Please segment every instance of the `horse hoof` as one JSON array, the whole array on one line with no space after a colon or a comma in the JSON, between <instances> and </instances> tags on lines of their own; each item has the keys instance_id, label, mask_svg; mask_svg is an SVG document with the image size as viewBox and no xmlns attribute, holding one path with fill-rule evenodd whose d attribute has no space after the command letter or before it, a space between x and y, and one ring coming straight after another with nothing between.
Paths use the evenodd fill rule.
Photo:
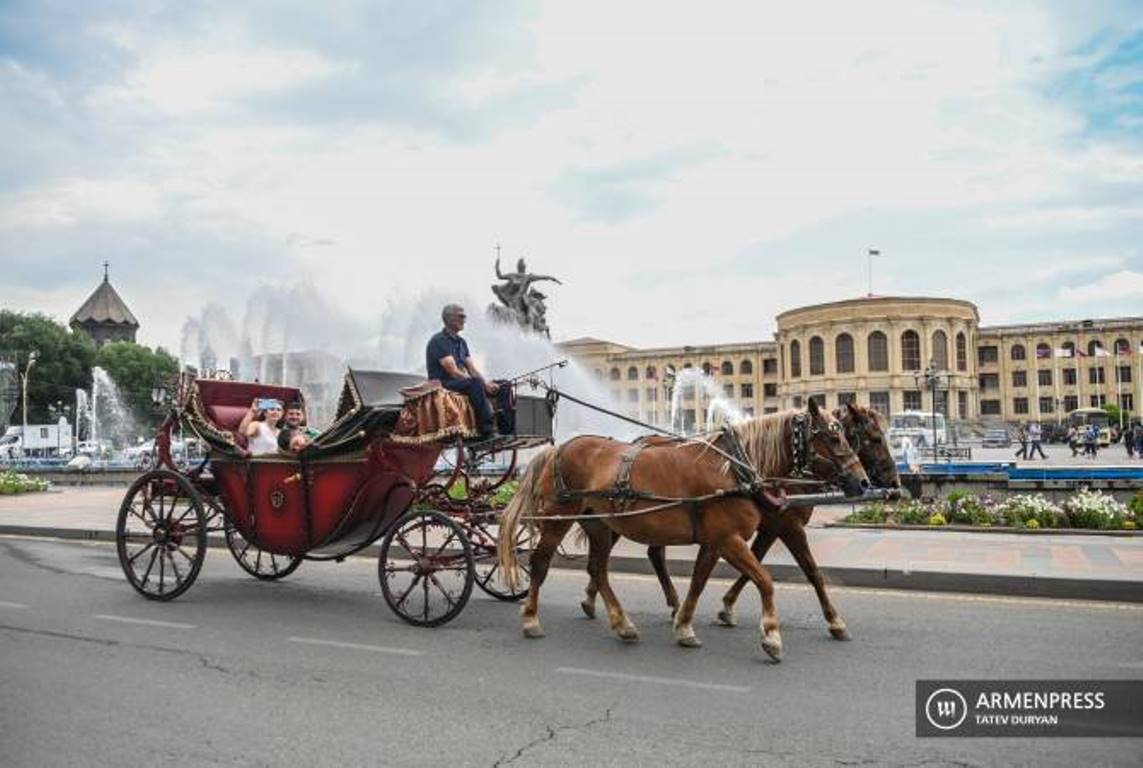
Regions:
<instances>
[{"instance_id":1,"label":"horse hoof","mask_svg":"<svg viewBox=\"0 0 1143 768\"><path fill-rule=\"evenodd\" d=\"M588 619L594 619L596 616L596 612L595 603L592 601L583 600L580 604L582 610Z\"/></svg>"},{"instance_id":2,"label":"horse hoof","mask_svg":"<svg viewBox=\"0 0 1143 768\"><path fill-rule=\"evenodd\" d=\"M723 626L730 627L735 627L737 624L736 618L732 610L723 608L725 609L718 611L718 617L719 621Z\"/></svg>"},{"instance_id":3,"label":"horse hoof","mask_svg":"<svg viewBox=\"0 0 1143 768\"><path fill-rule=\"evenodd\" d=\"M697 636L691 635L692 636L682 637L677 639L678 646L679 645L686 648L700 648L702 645L702 641Z\"/></svg>"},{"instance_id":4,"label":"horse hoof","mask_svg":"<svg viewBox=\"0 0 1143 768\"><path fill-rule=\"evenodd\" d=\"M832 637L836 640L843 641L847 641L852 639L845 626L839 627L830 627L829 631Z\"/></svg>"},{"instance_id":5,"label":"horse hoof","mask_svg":"<svg viewBox=\"0 0 1143 768\"><path fill-rule=\"evenodd\" d=\"M781 639L774 639L763 637L761 641L761 647L770 657L776 664L782 660L783 649Z\"/></svg>"},{"instance_id":6,"label":"horse hoof","mask_svg":"<svg viewBox=\"0 0 1143 768\"><path fill-rule=\"evenodd\" d=\"M523 633L526 638L535 639L543 638L545 634L541 627L537 625L532 626L527 626L523 628Z\"/></svg>"},{"instance_id":7,"label":"horse hoof","mask_svg":"<svg viewBox=\"0 0 1143 768\"><path fill-rule=\"evenodd\" d=\"M631 644L638 643L640 639L639 633L637 629L633 627L629 627L617 630L617 636L626 643Z\"/></svg>"},{"instance_id":8,"label":"horse hoof","mask_svg":"<svg viewBox=\"0 0 1143 768\"><path fill-rule=\"evenodd\" d=\"M670 614L671 618L673 619L675 618L678 611L679 607L678 605L672 605Z\"/></svg>"}]
</instances>

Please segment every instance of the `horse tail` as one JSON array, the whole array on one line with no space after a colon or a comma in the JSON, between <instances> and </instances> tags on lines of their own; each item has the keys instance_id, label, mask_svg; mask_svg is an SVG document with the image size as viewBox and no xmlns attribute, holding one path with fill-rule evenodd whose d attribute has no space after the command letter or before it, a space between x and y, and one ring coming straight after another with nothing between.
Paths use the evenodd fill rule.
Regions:
<instances>
[{"instance_id":1,"label":"horse tail","mask_svg":"<svg viewBox=\"0 0 1143 768\"><path fill-rule=\"evenodd\" d=\"M518 582L518 560L517 547L519 536L521 517L525 520L529 530L534 530L535 524L533 518L542 510L543 502L541 488L544 470L555 455L557 450L554 446L547 446L531 460L512 499L503 512L499 524L499 535L497 547L500 570L510 590L514 591Z\"/></svg>"}]
</instances>

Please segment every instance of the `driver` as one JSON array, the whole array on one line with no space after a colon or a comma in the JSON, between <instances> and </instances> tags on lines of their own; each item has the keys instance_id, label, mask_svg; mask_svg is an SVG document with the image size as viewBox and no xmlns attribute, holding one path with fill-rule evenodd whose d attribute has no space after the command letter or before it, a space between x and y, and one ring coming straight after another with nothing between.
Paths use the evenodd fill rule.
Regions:
<instances>
[{"instance_id":1,"label":"driver","mask_svg":"<svg viewBox=\"0 0 1143 768\"><path fill-rule=\"evenodd\" d=\"M428 378L439 380L445 389L465 394L470 401L476 415L479 439L483 440L495 436L493 409L488 396L501 393L501 385L494 381L488 381L478 369L470 355L466 340L459 335L465 326L466 315L463 308L456 304L447 304L442 311L443 329L431 337L426 347L426 366Z\"/></svg>"}]
</instances>

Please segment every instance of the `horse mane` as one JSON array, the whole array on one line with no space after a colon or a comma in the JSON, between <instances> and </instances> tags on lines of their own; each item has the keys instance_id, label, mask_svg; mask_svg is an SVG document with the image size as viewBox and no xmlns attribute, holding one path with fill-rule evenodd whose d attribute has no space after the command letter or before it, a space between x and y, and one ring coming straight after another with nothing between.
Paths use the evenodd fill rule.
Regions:
<instances>
[{"instance_id":1,"label":"horse mane","mask_svg":"<svg viewBox=\"0 0 1143 768\"><path fill-rule=\"evenodd\" d=\"M777 476L783 474L789 460L788 449L785 438L785 425L798 411L794 408L771 414L768 414L741 422L732 426L733 430L750 462L756 467L762 476Z\"/></svg>"}]
</instances>

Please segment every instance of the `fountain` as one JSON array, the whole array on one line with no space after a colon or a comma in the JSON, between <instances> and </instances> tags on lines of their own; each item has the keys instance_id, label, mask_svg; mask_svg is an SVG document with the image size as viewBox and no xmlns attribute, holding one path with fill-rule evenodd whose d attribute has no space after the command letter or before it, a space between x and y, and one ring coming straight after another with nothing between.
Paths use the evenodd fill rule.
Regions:
<instances>
[{"instance_id":1,"label":"fountain","mask_svg":"<svg viewBox=\"0 0 1143 768\"><path fill-rule=\"evenodd\" d=\"M674 431L691 432L696 431L698 424L689 425L680 422L682 400L691 392L696 398L696 403L700 403L705 398L708 402L705 415L704 429L709 430L717 428L721 422L736 424L748 418L724 393L717 381L710 375L697 368L685 368L675 373L675 383L671 393L670 410L670 428Z\"/></svg>"},{"instance_id":2,"label":"fountain","mask_svg":"<svg viewBox=\"0 0 1143 768\"><path fill-rule=\"evenodd\" d=\"M95 446L106 444L120 448L131 444L138 435L138 427L128 408L124 404L115 382L103 368L97 366L92 369L92 385L90 394L82 389L76 389L76 425L77 439L81 438Z\"/></svg>"}]
</instances>

